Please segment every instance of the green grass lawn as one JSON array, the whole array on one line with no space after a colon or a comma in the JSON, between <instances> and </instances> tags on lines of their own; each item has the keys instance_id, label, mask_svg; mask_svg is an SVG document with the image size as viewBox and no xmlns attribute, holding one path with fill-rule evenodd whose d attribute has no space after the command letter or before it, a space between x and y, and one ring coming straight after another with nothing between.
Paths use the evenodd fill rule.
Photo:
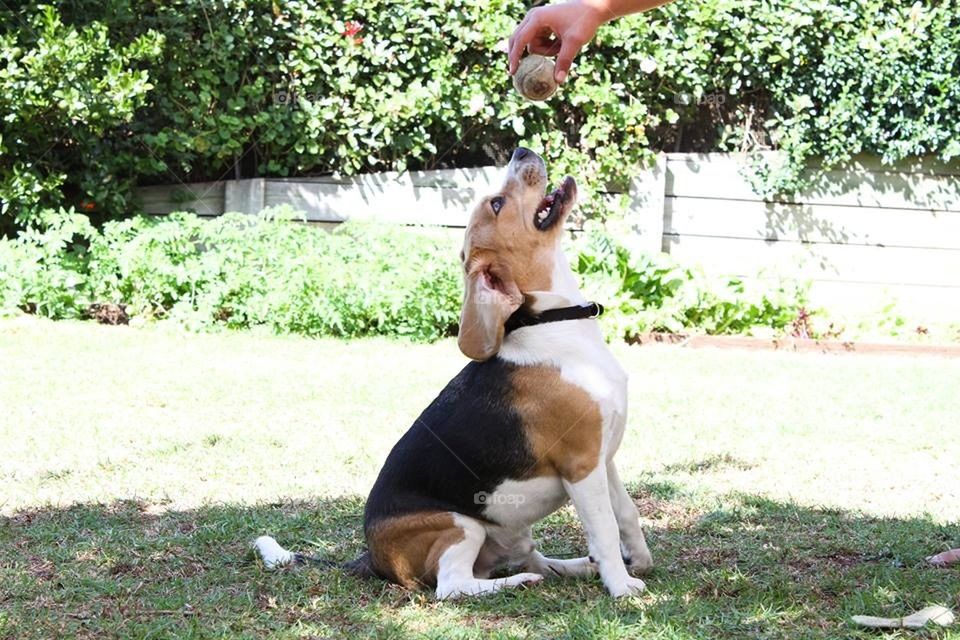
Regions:
<instances>
[{"instance_id":1,"label":"green grass lawn","mask_svg":"<svg viewBox=\"0 0 960 640\"><path fill-rule=\"evenodd\" d=\"M464 362L452 340L427 347L374 339L349 343L240 334L197 335L29 319L0 321L0 604L0 637L551 638L741 638L960 637L960 630L883 634L855 630L846 621L854 614L901 616L932 603L960 608L960 569L938 570L924 566L923 557L960 544L960 361L937 358L798 354L617 346L616 352L631 375L630 423L618 460L647 525L657 567L643 597L613 602L598 581L566 580L463 602L434 604L429 595L314 568L267 572L248 550L254 536L270 532L285 546L346 560L360 552L362 501L392 443ZM586 542L569 507L545 521L537 532L548 555L583 554Z\"/></svg>"}]
</instances>

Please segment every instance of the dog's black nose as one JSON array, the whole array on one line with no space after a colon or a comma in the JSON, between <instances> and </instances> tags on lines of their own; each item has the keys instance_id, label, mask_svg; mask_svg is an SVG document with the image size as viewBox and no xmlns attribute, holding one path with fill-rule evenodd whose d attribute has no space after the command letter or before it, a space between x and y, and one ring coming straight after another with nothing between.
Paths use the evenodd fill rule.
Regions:
<instances>
[{"instance_id":1,"label":"dog's black nose","mask_svg":"<svg viewBox=\"0 0 960 640\"><path fill-rule=\"evenodd\" d=\"M532 151L526 148L522 147L518 147L515 151L512 157L512 161L521 161L528 157L532 154Z\"/></svg>"}]
</instances>

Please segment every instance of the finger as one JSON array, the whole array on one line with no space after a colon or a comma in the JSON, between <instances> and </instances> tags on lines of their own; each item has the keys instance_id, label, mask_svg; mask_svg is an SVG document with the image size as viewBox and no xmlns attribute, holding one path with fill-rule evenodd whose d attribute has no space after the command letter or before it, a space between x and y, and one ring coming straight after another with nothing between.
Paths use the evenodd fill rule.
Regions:
<instances>
[{"instance_id":1,"label":"finger","mask_svg":"<svg viewBox=\"0 0 960 640\"><path fill-rule=\"evenodd\" d=\"M507 41L508 47L508 52L513 50L513 45L519 33L524 27L529 19L529 15L524 17L522 21L516 26L514 30L509 37Z\"/></svg>"},{"instance_id":2,"label":"finger","mask_svg":"<svg viewBox=\"0 0 960 640\"><path fill-rule=\"evenodd\" d=\"M538 20L536 11L532 10L517 28L511 37L509 43L508 62L509 60L509 72L512 76L518 67L520 58L529 43L533 38L539 28Z\"/></svg>"},{"instance_id":3,"label":"finger","mask_svg":"<svg viewBox=\"0 0 960 640\"><path fill-rule=\"evenodd\" d=\"M528 12L523 18L517 25L509 38L509 41L512 42L521 29L525 27L529 22L532 15L536 12L537 8L531 8Z\"/></svg>"},{"instance_id":4,"label":"finger","mask_svg":"<svg viewBox=\"0 0 960 640\"><path fill-rule=\"evenodd\" d=\"M521 31L525 28L530 19L531 12L528 12L510 35L507 42L508 65L510 69L511 76L515 71L512 59L515 44Z\"/></svg>"},{"instance_id":5,"label":"finger","mask_svg":"<svg viewBox=\"0 0 960 640\"><path fill-rule=\"evenodd\" d=\"M509 71L510 75L513 75L517 69L521 58L531 36L528 26L519 28L512 37L509 43L508 57Z\"/></svg>"},{"instance_id":6,"label":"finger","mask_svg":"<svg viewBox=\"0 0 960 640\"><path fill-rule=\"evenodd\" d=\"M565 82L574 58L583 46L583 41L573 37L566 37L562 39L560 48L555 65L555 79L558 84L562 84Z\"/></svg>"}]
</instances>

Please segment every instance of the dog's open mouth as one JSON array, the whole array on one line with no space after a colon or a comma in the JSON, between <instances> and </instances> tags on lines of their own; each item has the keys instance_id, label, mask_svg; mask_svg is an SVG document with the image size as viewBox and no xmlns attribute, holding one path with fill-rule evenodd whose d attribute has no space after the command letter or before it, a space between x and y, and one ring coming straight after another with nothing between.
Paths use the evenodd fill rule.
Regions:
<instances>
[{"instance_id":1,"label":"dog's open mouth","mask_svg":"<svg viewBox=\"0 0 960 640\"><path fill-rule=\"evenodd\" d=\"M546 195L537 207L534 218L534 225L539 230L544 231L550 228L559 221L575 202L577 190L575 180L569 176L563 180L558 188Z\"/></svg>"}]
</instances>

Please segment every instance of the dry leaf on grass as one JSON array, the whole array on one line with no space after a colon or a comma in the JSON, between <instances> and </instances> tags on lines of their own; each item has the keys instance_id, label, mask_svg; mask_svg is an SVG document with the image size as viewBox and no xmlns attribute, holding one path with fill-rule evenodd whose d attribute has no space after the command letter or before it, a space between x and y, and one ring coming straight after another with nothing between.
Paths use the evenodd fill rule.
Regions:
<instances>
[{"instance_id":1,"label":"dry leaf on grass","mask_svg":"<svg viewBox=\"0 0 960 640\"><path fill-rule=\"evenodd\" d=\"M884 629L893 628L920 629L930 623L945 627L953 623L955 619L953 612L942 606L937 605L927 607L918 612L902 618L885 618L870 616L853 616L852 621L856 624L867 627Z\"/></svg>"},{"instance_id":2,"label":"dry leaf on grass","mask_svg":"<svg viewBox=\"0 0 960 640\"><path fill-rule=\"evenodd\" d=\"M926 561L931 564L940 567L945 567L960 562L960 548L946 551L926 558Z\"/></svg>"}]
</instances>

